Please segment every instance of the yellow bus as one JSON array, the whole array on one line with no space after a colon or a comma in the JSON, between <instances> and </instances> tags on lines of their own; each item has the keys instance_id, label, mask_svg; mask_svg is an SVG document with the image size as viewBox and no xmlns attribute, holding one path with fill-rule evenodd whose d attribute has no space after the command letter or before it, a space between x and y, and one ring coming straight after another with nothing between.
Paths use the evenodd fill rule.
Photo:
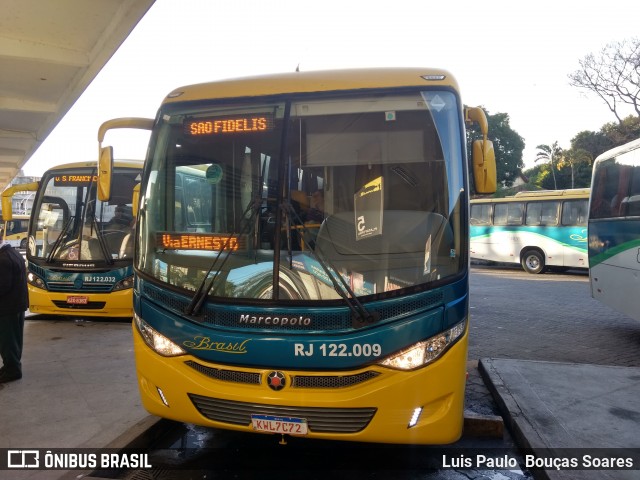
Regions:
<instances>
[{"instance_id":1,"label":"yellow bus","mask_svg":"<svg viewBox=\"0 0 640 480\"><path fill-rule=\"evenodd\" d=\"M130 127L152 130L141 188L134 267L135 276L133 337L139 384L143 405L152 414L183 422L239 431L368 442L439 444L457 441L462 432L469 314L468 223L469 186L464 121L479 121L484 137L474 142L473 165L475 189L485 193L495 190L495 160L483 110L463 107L455 78L447 71L428 69L367 69L361 70L302 72L215 82L178 88L166 96L155 119L116 119L103 123L98 134L100 145L100 197L109 198L112 147L101 147L107 130Z\"/></svg>"},{"instance_id":2,"label":"yellow bus","mask_svg":"<svg viewBox=\"0 0 640 480\"><path fill-rule=\"evenodd\" d=\"M28 268L29 311L36 314L93 317L98 316L131 318L133 314L132 300L133 274L132 268L133 250L133 227L134 221L132 205L134 188L140 183L143 161L115 161L114 171L114 188L110 200L102 201L96 199L97 173L96 162L80 162L55 166L46 171L38 183L13 187L17 190L26 188L36 191L28 230L26 256ZM11 210L10 197L13 191L3 192L3 211Z\"/></svg>"},{"instance_id":3,"label":"yellow bus","mask_svg":"<svg viewBox=\"0 0 640 480\"><path fill-rule=\"evenodd\" d=\"M26 249L27 243L27 236L29 220L29 215L14 215L11 220L2 220L2 240L8 243L15 248Z\"/></svg>"}]
</instances>

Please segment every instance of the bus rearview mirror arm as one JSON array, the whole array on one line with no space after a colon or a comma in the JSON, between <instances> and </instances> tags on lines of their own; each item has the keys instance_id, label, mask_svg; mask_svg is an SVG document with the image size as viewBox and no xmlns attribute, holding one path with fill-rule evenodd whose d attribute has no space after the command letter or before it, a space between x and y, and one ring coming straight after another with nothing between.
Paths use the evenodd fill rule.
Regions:
<instances>
[{"instance_id":1,"label":"bus rearview mirror arm","mask_svg":"<svg viewBox=\"0 0 640 480\"><path fill-rule=\"evenodd\" d=\"M98 200L105 202L110 199L111 187L111 180L114 158L112 146L102 146L106 133L110 130L124 128L128 128L146 130L151 130L154 123L153 119L137 117L125 117L123 118L117 118L106 121L99 127L98 136L99 147L98 166L98 188L97 194Z\"/></svg>"},{"instance_id":2,"label":"bus rearview mirror arm","mask_svg":"<svg viewBox=\"0 0 640 480\"><path fill-rule=\"evenodd\" d=\"M4 221L9 221L13 219L12 207L12 198L15 193L26 191L36 191L38 188L39 182L33 182L31 183L21 184L15 185L6 189L2 193L2 197L1 201L2 209L2 217Z\"/></svg>"}]
</instances>

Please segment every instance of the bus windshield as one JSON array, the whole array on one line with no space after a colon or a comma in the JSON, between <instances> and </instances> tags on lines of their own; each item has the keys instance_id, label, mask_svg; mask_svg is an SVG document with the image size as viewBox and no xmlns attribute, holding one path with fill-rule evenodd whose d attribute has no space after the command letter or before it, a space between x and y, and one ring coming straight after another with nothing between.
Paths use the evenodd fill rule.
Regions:
<instances>
[{"instance_id":1,"label":"bus windshield","mask_svg":"<svg viewBox=\"0 0 640 480\"><path fill-rule=\"evenodd\" d=\"M32 214L33 229L29 242L29 255L35 259L42 259L48 262L69 261L87 261L112 264L117 260L122 260L126 256L122 247L125 236L132 231L133 219L131 204L133 187L140 181L140 170L126 169L115 169L114 174L114 194L109 202L98 202L95 195L96 169L79 167L62 171L50 170L41 180L40 194Z\"/></svg>"},{"instance_id":2,"label":"bus windshield","mask_svg":"<svg viewBox=\"0 0 640 480\"><path fill-rule=\"evenodd\" d=\"M259 104L195 102L163 106L145 174L140 214L138 270L174 288L194 291L207 283L206 293L217 299L243 298L261 300L334 300L346 295L375 298L397 289L426 287L450 281L464 270L466 240L462 238L460 208L465 202L462 147L464 139L457 96L447 90L420 90L389 94L321 95L285 98ZM69 210L51 200L51 211L58 213L54 225L63 226L85 194L76 190L65 200ZM80 227L72 224L64 234L80 240ZM99 224L106 213L104 205L96 216ZM84 225L84 231L93 236L91 225Z\"/></svg>"}]
</instances>

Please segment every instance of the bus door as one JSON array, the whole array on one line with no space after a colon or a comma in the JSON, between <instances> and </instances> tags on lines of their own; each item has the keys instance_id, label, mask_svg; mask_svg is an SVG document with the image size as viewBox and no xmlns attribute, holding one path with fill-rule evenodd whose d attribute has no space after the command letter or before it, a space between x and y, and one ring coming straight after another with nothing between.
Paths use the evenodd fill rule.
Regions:
<instances>
[{"instance_id":1,"label":"bus door","mask_svg":"<svg viewBox=\"0 0 640 480\"><path fill-rule=\"evenodd\" d=\"M565 200L562 204L561 224L562 238L560 243L563 251L562 266L569 268L569 267L588 268L587 239L588 199L576 199L574 200Z\"/></svg>"}]
</instances>

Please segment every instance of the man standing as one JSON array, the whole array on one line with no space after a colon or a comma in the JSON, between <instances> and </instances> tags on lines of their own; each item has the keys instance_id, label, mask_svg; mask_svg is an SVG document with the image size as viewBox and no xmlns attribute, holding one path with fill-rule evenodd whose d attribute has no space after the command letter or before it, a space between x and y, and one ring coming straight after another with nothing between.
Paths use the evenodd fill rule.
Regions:
<instances>
[{"instance_id":1,"label":"man standing","mask_svg":"<svg viewBox=\"0 0 640 480\"><path fill-rule=\"evenodd\" d=\"M26 279L26 270L24 258L8 243L4 242L0 244L0 355L4 364L0 369L0 383L10 382L22 378L21 361L23 342L23 333L25 313L28 307L28 293Z\"/></svg>"}]
</instances>

